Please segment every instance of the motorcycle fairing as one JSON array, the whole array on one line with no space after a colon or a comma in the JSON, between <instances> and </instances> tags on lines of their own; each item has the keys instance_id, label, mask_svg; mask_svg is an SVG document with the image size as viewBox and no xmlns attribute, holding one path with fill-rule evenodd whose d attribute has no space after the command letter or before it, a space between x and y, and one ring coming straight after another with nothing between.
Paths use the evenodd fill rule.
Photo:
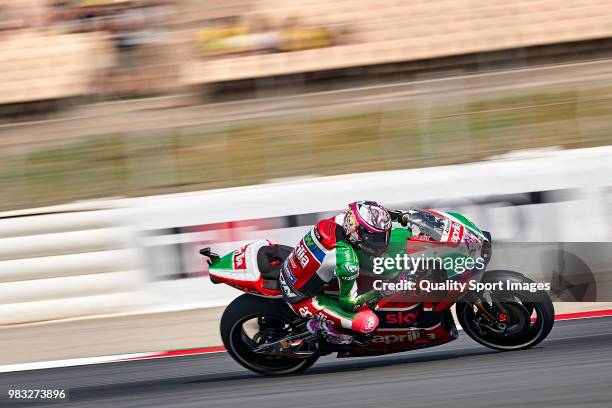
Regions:
<instances>
[{"instance_id":1,"label":"motorcycle fairing","mask_svg":"<svg viewBox=\"0 0 612 408\"><path fill-rule=\"evenodd\" d=\"M375 309L381 323L385 320L388 324L377 329L369 343L365 346L357 346L345 351L338 352L337 358L368 356L374 356L436 346L458 339L458 333L449 308L442 311L424 310L422 304L407 305L403 308L393 308L393 310ZM398 317L401 312L402 316L414 314L418 316L413 322L395 319L395 323L389 324L387 318L390 314Z\"/></svg>"},{"instance_id":2,"label":"motorcycle fairing","mask_svg":"<svg viewBox=\"0 0 612 408\"><path fill-rule=\"evenodd\" d=\"M247 244L236 250L225 255L216 263L209 268L210 279L215 283L225 283L242 291L258 295L270 297L281 297L281 292L275 287L271 287L263 277L257 262L257 254L262 247L273 245L268 240L261 240Z\"/></svg>"}]
</instances>

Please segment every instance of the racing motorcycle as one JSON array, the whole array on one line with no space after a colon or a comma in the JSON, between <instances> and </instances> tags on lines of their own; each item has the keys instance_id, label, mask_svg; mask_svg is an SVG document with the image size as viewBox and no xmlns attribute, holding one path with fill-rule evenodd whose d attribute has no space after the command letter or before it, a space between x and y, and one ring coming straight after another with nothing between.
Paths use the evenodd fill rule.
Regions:
<instances>
[{"instance_id":1,"label":"racing motorcycle","mask_svg":"<svg viewBox=\"0 0 612 408\"><path fill-rule=\"evenodd\" d=\"M382 292L383 296L373 308L379 319L379 325L373 333L348 345L333 345L306 330L307 316L297 316L283 300L278 281L281 266L294 248L262 240L250 243L221 257L211 253L210 247L199 250L202 255L209 257L209 276L212 282L226 284L245 292L230 303L222 315L220 327L223 343L230 355L248 370L267 375L278 375L302 372L314 364L320 356L336 352L338 357L374 356L440 345L458 339L458 332L450 306L455 305L456 318L466 334L478 343L496 350L507 351L531 348L546 338L554 324L554 307L546 291L527 291L504 288L489 290L448 290L438 298L423 295L419 290ZM487 283L511 282L519 285L535 283L519 273L505 270L486 271L486 265L491 257L491 234L482 230L461 214L421 209L409 209L407 226L393 227L386 257L406 254L413 258L432 252L445 259L477 258L484 260L485 267L472 269L439 267L425 268L412 276L434 282L477 282L485 287ZM359 287L371 287L373 281L382 277L397 276L400 270L386 270L383 275L373 274L368 259L360 260ZM329 297L337 296L338 285L331 284L323 290Z\"/></svg>"}]
</instances>

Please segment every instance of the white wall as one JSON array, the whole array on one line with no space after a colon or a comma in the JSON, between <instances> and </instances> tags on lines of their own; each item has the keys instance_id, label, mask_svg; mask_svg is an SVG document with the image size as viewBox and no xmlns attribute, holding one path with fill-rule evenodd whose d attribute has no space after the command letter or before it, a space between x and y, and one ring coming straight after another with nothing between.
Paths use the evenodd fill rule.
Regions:
<instances>
[{"instance_id":1,"label":"white wall","mask_svg":"<svg viewBox=\"0 0 612 408\"><path fill-rule=\"evenodd\" d=\"M291 215L317 213L319 217L344 208L349 201L360 199L374 199L390 207L406 208L412 205L461 212L472 219L482 228L491 231L495 240L555 242L590 241L612 241L612 147L549 152L538 158L512 159L441 167L318 178L256 186L140 198L127 200L138 212L139 229L147 232L143 244L164 260L160 263L151 257L149 267L155 276L202 273L203 263L196 250L207 245L222 254L250 241L263 238L293 246L310 225L290 227L268 228L267 224L282 223ZM196 303L212 295L217 303L226 303L239 292L217 285L211 287L206 279L185 279L183 292L180 283L172 283L182 300ZM204 226L202 232L168 231L168 228L188 230L192 226ZM225 223L214 228L209 229L210 224Z\"/></svg>"},{"instance_id":2,"label":"white wall","mask_svg":"<svg viewBox=\"0 0 612 408\"><path fill-rule=\"evenodd\" d=\"M505 160L418 169L345 175L210 191L138 198L123 201L138 210L138 221L141 228L148 230L310 213L341 210L351 201L362 199L376 200L390 207L429 204L439 208L461 210L483 227L506 239L556 240L611 240L612 236L609 220L612 201L612 147L607 147L551 152L540 158ZM516 212L503 206L504 202L494 198L543 191L553 191L559 202L546 204L538 210L532 211L525 230L516 231L513 225ZM565 227L558 230L549 223L554 220L563 223ZM481 203L493 197L491 205ZM542 216L545 222L538 221Z\"/></svg>"},{"instance_id":3,"label":"white wall","mask_svg":"<svg viewBox=\"0 0 612 408\"><path fill-rule=\"evenodd\" d=\"M121 312L132 310L140 304L141 292L149 276L142 268L140 250L136 248L135 231L122 220L120 209L73 208L69 206L47 211L28 211L0 214L0 325L6 325Z\"/></svg>"},{"instance_id":4,"label":"white wall","mask_svg":"<svg viewBox=\"0 0 612 408\"><path fill-rule=\"evenodd\" d=\"M264 238L292 246L317 219L344 208L348 202L360 199L374 199L390 207L406 208L412 205L461 212L492 233L495 240L526 241L612 241L612 147L548 152L537 158L500 160L453 166L337 176L228 189L117 200L112 201L113 211L82 212L74 211L51 215L30 216L39 209L0 214L0 297L0 324L109 312L134 310L145 305L163 309L218 305L227 303L240 292L223 285L212 285L206 277L153 282L157 278L200 273L204 267L197 249L208 244L221 253L234 249L244 242Z\"/></svg>"}]
</instances>

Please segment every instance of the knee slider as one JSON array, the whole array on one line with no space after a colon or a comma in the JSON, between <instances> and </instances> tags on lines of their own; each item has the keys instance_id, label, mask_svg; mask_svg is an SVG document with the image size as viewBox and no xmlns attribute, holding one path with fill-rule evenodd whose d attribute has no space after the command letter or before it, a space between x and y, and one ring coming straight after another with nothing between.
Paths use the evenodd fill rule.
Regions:
<instances>
[{"instance_id":1,"label":"knee slider","mask_svg":"<svg viewBox=\"0 0 612 408\"><path fill-rule=\"evenodd\" d=\"M370 333L375 330L379 323L379 320L377 316L372 310L367 309L358 312L353 320L352 325L352 330L361 333L366 334Z\"/></svg>"}]
</instances>

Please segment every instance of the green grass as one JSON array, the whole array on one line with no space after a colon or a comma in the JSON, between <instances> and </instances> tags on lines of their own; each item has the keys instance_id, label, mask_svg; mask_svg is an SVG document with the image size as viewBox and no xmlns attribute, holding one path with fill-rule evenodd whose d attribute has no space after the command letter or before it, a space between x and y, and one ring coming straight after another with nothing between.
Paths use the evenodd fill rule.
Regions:
<instances>
[{"instance_id":1,"label":"green grass","mask_svg":"<svg viewBox=\"0 0 612 408\"><path fill-rule=\"evenodd\" d=\"M259 183L274 178L308 175L325 175L429 166L466 162L517 149L558 145L571 148L612 144L612 87L587 91L547 93L472 102L462 105L437 105L427 109L398 109L319 119L283 121L239 126L221 131L208 130L204 127L197 131L142 135L110 135L58 147L48 147L37 150L0 152L0 189L3 198L0 204L2 210L62 203L77 200L114 196L133 196L197 190Z\"/></svg>"}]
</instances>

